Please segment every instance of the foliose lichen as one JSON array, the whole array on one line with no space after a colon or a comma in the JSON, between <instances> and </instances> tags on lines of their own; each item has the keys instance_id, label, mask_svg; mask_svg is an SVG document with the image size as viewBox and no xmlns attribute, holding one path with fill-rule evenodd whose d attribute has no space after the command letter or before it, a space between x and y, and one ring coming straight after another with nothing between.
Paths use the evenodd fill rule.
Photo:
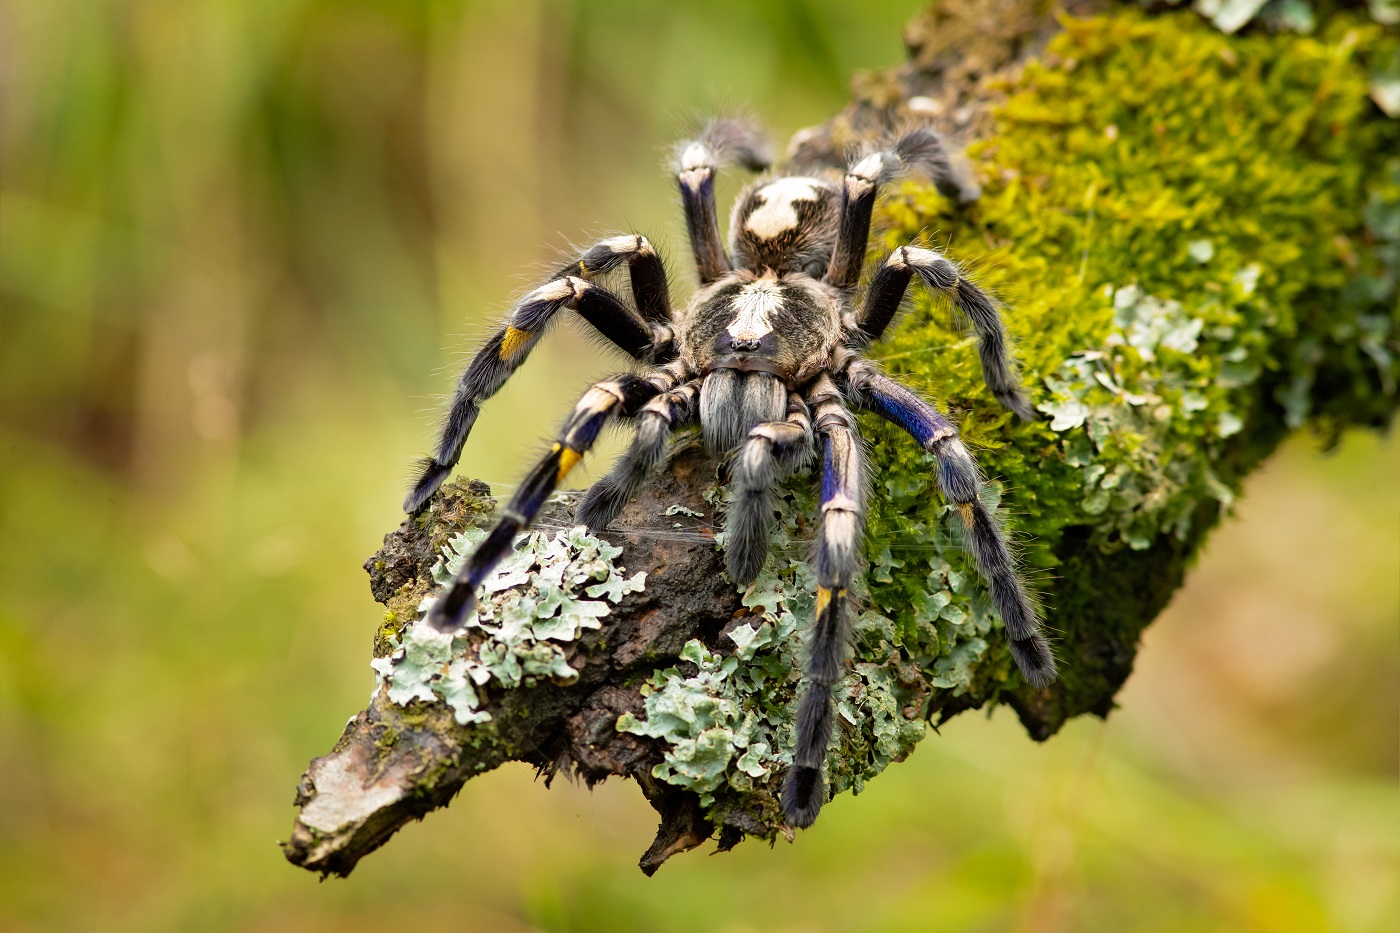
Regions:
<instances>
[{"instance_id":1,"label":"foliose lichen","mask_svg":"<svg viewBox=\"0 0 1400 933\"><path fill-rule=\"evenodd\" d=\"M703 807L723 802L727 794L744 794L772 778L791 765L794 721L816 584L807 560L803 517L814 514L816 503L807 481L787 483L779 500L781 519L770 548L770 558L759 577L741 592L745 613L723 631L723 646L713 651L698 639L687 643L678 660L688 663L656 671L643 687L645 716L622 715L617 730L662 739L666 758L652 770L654 777L699 793ZM976 582L936 553L952 541L929 545L925 595L915 607L875 606L868 601L852 625L853 665L834 693L841 722L839 741L830 754L828 774L835 790L861 790L865 782L905 756L926 731L925 702L931 687L962 695L971 685L973 667L988 649L987 635L997 623ZM886 612L908 616L931 651L916 658L897 649L897 625ZM886 578L904 563L890 554L897 542L883 542L873 572Z\"/></svg>"},{"instance_id":2,"label":"foliose lichen","mask_svg":"<svg viewBox=\"0 0 1400 933\"><path fill-rule=\"evenodd\" d=\"M622 550L590 534L581 525L554 535L539 531L523 538L480 588L477 605L458 633L441 633L422 621L440 594L426 596L418 608L418 616L391 643L391 653L370 662L390 700L404 706L415 700L447 702L460 725L490 721L491 714L482 708L477 689L490 685L503 690L534 686L544 680L567 684L577 679L577 671L570 666L563 646L576 640L584 630L601 628L601 621L625 595L645 589L644 571L627 578L615 562ZM447 586L487 533L479 528L470 528L450 538L431 574L438 586Z\"/></svg>"},{"instance_id":3,"label":"foliose lichen","mask_svg":"<svg viewBox=\"0 0 1400 933\"><path fill-rule=\"evenodd\" d=\"M1144 551L1162 531L1184 540L1201 490L1228 506L1234 495L1210 466L1220 455L1222 442L1242 431L1246 409L1230 403L1229 392L1250 387L1262 375L1262 345L1237 339L1242 306L1253 294L1260 270L1256 263L1238 271L1220 299L1187 311L1178 301L1144 294L1138 286L1104 286L1101 296L1113 309L1113 326L1098 349L1073 352L1054 373L1042 377L1050 396L1037 407L1052 418L1049 430L1065 434L1065 462L1081 468L1082 514L1093 516L1099 541L1120 540L1130 548ZM1300 425L1306 413L1307 396L1296 397L1291 415ZM1110 470L1102 454L1111 449L1118 461Z\"/></svg>"}]
</instances>

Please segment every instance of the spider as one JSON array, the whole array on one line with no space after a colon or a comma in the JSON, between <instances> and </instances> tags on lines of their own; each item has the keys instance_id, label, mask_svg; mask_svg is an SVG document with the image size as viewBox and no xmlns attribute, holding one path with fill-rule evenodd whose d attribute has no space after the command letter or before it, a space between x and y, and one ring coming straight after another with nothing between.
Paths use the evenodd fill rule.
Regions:
<instances>
[{"instance_id":1,"label":"spider","mask_svg":"<svg viewBox=\"0 0 1400 933\"><path fill-rule=\"evenodd\" d=\"M1020 385L996 304L939 251L909 245L897 248L877 266L862 296L856 295L879 186L905 173L923 172L947 195L976 198L972 184L959 178L937 133L913 129L879 150L853 157L844 173L766 174L740 192L732 215L728 253L719 233L714 192L717 170L735 161L756 172L768 169L762 137L748 120L713 121L695 139L678 145L675 170L700 286L680 311L673 310L662 260L644 235L617 236L597 243L520 301L460 377L435 451L403 505L417 514L452 470L483 403L523 362L562 309L574 311L643 367L596 383L584 393L546 454L522 481L496 523L427 618L440 631L456 631L473 607L478 587L613 418L631 419L636 429L630 448L579 502L577 517L594 531L603 530L668 457L673 433L697 422L709 450L728 456L733 499L726 516L726 567L735 584L753 582L765 561L774 524L776 482L818 458L821 472L819 529L813 560L818 589L793 760L780 795L784 818L795 828L812 825L826 797L823 769L832 734L832 690L842 675L868 481L862 442L851 405L873 411L903 429L936 459L939 489L960 515L978 568L1009 636L1010 651L1026 680L1041 687L1056 678L1055 663L998 522L979 496L980 473L953 425L934 405L883 373L862 351L888 331L913 277L948 299L975 329L985 383L999 403L1027 420L1034 416ZM596 280L625 264L635 308Z\"/></svg>"}]
</instances>

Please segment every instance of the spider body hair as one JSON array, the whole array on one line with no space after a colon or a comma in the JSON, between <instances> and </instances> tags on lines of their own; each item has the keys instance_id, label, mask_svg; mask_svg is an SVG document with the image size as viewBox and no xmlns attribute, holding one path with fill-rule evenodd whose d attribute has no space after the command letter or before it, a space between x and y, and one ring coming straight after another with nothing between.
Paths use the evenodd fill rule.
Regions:
<instances>
[{"instance_id":1,"label":"spider body hair","mask_svg":"<svg viewBox=\"0 0 1400 933\"><path fill-rule=\"evenodd\" d=\"M732 213L728 249L720 235L714 201L714 175L731 161L759 171L769 165L760 133L745 121L719 120L676 149L675 171L700 287L679 311L672 308L664 265L646 237L631 234L600 241L524 297L469 364L460 379L435 449L404 505L409 512L421 509L452 469L481 406L525 359L559 312L575 312L643 368L597 383L580 399L547 453L517 488L495 525L427 615L429 624L448 632L463 625L480 585L613 418L627 418L635 432L629 448L581 500L577 517L595 531L603 530L667 459L675 432L697 425L709 450L728 459L733 496L726 518L726 569L736 584L748 584L763 570L775 521L775 487L781 480L817 460L821 478L817 538L811 561L818 585L792 763L780 797L785 818L796 828L813 823L827 795L823 774L833 731L832 692L843 676L869 489L863 446L852 405L873 411L903 429L934 458L939 491L960 517L971 553L1006 632L1010 652L1027 681L1041 687L1055 678L1054 660L1000 524L981 498L982 477L953 425L934 405L880 371L862 352L890 328L911 281L946 297L976 332L985 383L999 403L1027 419L1034 416L1016 373L999 306L950 260L930 248L901 246L880 262L862 296L856 296L878 187L905 173L925 173L944 193L975 193L975 184L956 172L940 138L930 131L916 128L878 149L852 157L844 174L765 175L741 190ZM595 280L625 264L629 269L630 305Z\"/></svg>"}]
</instances>

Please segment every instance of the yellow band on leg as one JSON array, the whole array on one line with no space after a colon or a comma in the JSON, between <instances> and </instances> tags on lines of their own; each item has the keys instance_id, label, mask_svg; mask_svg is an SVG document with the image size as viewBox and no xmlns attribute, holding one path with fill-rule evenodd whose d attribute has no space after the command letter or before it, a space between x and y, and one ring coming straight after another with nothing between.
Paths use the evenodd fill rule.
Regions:
<instances>
[{"instance_id":1,"label":"yellow band on leg","mask_svg":"<svg viewBox=\"0 0 1400 933\"><path fill-rule=\"evenodd\" d=\"M827 610L833 598L844 598L847 592L845 588L838 588L834 590L826 587L818 586L816 594L815 618L820 619Z\"/></svg>"},{"instance_id":2,"label":"yellow band on leg","mask_svg":"<svg viewBox=\"0 0 1400 933\"><path fill-rule=\"evenodd\" d=\"M513 326L508 325L502 340L499 355L502 360L509 360L515 357L527 344L532 336L531 332L519 329Z\"/></svg>"},{"instance_id":3,"label":"yellow band on leg","mask_svg":"<svg viewBox=\"0 0 1400 933\"><path fill-rule=\"evenodd\" d=\"M556 444L555 448L560 451L560 460L556 479L557 483L562 482L571 470L579 463L583 456L581 452Z\"/></svg>"}]
</instances>

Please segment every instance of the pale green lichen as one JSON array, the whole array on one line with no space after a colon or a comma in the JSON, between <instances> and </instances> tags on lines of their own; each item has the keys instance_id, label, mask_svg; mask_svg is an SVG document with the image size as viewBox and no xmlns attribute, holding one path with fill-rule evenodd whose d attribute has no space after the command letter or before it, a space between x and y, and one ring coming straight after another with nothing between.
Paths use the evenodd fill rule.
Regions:
<instances>
[{"instance_id":1,"label":"pale green lichen","mask_svg":"<svg viewBox=\"0 0 1400 933\"><path fill-rule=\"evenodd\" d=\"M676 666L655 672L643 687L645 716L622 715L617 730L662 739L665 759L652 770L655 777L701 794L702 805L711 806L727 790L744 794L790 766L794 739L792 724L801 688L808 625L813 611L815 582L804 556L799 517L811 514L816 505L806 482L789 482L780 501L782 520L773 540L770 559L757 580L743 590L742 604L749 614L724 632L727 644L713 652L696 639L686 645L679 659L695 668ZM929 685L959 695L971 687L973 666L985 654L995 619L973 580L951 566L939 551L959 546L951 538L928 553L927 592L914 608L870 605L853 622L853 665L834 693L842 726L828 769L835 790L856 789L907 753L926 731L924 701ZM888 613L901 612L921 634L927 673L897 649L900 634ZM878 577L904 571L905 560L892 557L887 542L871 570Z\"/></svg>"},{"instance_id":2,"label":"pale green lichen","mask_svg":"<svg viewBox=\"0 0 1400 933\"><path fill-rule=\"evenodd\" d=\"M1262 375L1264 348L1258 341L1241 340L1241 321L1268 317L1263 309L1245 310L1255 293L1260 268L1253 264L1237 272L1216 297L1188 312L1178 301L1148 295L1136 286L1105 286L1099 296L1112 307L1113 325L1097 349L1076 351L1064 360L1056 373L1042 377L1050 395L1038 404L1039 410L1051 416L1050 430L1063 434L1068 463L1082 468L1082 512L1094 518L1101 541L1117 538L1133 549L1146 550L1160 531L1185 539L1201 488L1225 505L1234 497L1209 466L1222 441L1239 432L1253 400L1248 388ZM1213 421L1204 430L1196 423L1208 412ZM1118 454L1111 468L1099 455Z\"/></svg>"},{"instance_id":3,"label":"pale green lichen","mask_svg":"<svg viewBox=\"0 0 1400 933\"><path fill-rule=\"evenodd\" d=\"M371 662L390 700L399 704L440 699L452 707L458 724L490 721L490 713L482 709L476 688L489 685L505 689L536 686L543 679L565 684L577 679L562 646L577 639L584 630L601 628L601 621L624 596L645 589L644 571L627 578L615 562L622 550L590 534L581 525L551 536L541 531L522 539L479 589L477 606L456 634L439 633L421 620L438 596L426 596L419 607L420 616L391 643L392 653ZM438 586L449 585L466 559L486 536L484 531L473 528L452 536L431 573Z\"/></svg>"}]
</instances>

